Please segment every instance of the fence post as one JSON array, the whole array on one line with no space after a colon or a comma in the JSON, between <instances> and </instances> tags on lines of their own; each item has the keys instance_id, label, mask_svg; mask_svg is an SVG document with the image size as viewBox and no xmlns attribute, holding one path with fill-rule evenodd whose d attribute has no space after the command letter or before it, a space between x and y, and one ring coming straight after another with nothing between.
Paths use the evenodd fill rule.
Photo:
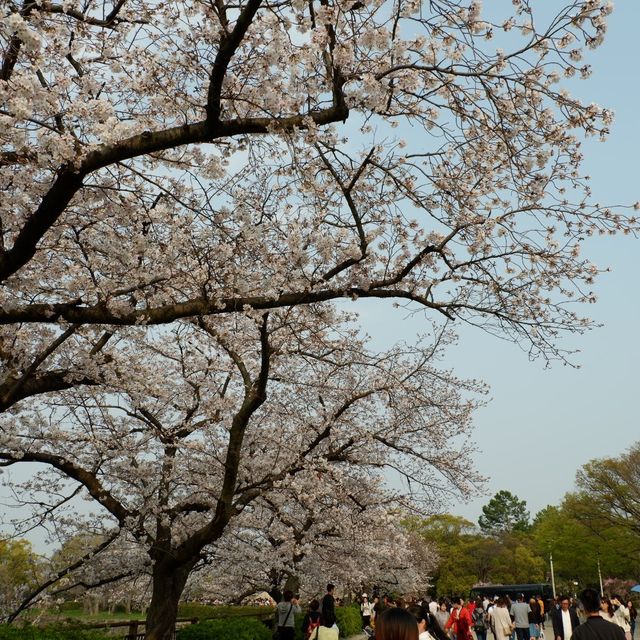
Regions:
<instances>
[{"instance_id":1,"label":"fence post","mask_svg":"<svg viewBox=\"0 0 640 640\"><path fill-rule=\"evenodd\" d=\"M128 636L135 639L138 633L138 621L136 620L131 620L129 623Z\"/></svg>"}]
</instances>

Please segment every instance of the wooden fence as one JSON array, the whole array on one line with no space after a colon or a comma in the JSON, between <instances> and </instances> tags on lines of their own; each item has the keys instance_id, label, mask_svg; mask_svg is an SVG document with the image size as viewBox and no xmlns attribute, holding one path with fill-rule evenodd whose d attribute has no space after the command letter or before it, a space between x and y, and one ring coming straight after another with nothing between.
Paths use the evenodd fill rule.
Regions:
<instances>
[{"instance_id":1,"label":"wooden fence","mask_svg":"<svg viewBox=\"0 0 640 640\"><path fill-rule=\"evenodd\" d=\"M129 620L127 621L117 621L97 623L85 626L84 628L95 629L110 629L127 628L127 633L123 636L119 636L123 640L146 640L146 634L143 630L146 624L144 620ZM269 608L263 613L255 612L243 612L231 615L227 614L218 616L209 616L205 618L177 618L176 625L172 637L175 640L177 628L209 619L217 619L231 617L250 617L257 618L266 623L274 620L274 610Z\"/></svg>"}]
</instances>

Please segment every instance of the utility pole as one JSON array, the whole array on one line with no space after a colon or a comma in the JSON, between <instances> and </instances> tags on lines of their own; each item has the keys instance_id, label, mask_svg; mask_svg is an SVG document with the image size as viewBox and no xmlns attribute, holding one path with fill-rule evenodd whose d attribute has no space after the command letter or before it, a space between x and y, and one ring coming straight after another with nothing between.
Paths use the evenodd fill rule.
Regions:
<instances>
[{"instance_id":1,"label":"utility pole","mask_svg":"<svg viewBox=\"0 0 640 640\"><path fill-rule=\"evenodd\" d=\"M553 598L555 599L556 597L556 591L555 580L553 564L553 559L551 551L549 555L549 556L552 587Z\"/></svg>"},{"instance_id":2,"label":"utility pole","mask_svg":"<svg viewBox=\"0 0 640 640\"><path fill-rule=\"evenodd\" d=\"M601 571L599 554L598 552L597 561L598 573L599 577L600 591L600 595L602 598L603 594L603 585Z\"/></svg>"}]
</instances>

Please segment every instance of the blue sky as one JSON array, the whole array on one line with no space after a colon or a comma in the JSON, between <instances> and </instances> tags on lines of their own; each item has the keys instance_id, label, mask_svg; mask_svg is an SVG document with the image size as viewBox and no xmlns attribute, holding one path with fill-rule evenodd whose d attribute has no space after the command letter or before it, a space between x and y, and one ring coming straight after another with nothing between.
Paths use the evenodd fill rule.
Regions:
<instances>
[{"instance_id":1,"label":"blue sky","mask_svg":"<svg viewBox=\"0 0 640 640\"><path fill-rule=\"evenodd\" d=\"M483 506L494 493L505 488L526 501L532 515L548 504L558 504L566 492L572 490L576 471L589 459L620 454L640 438L637 404L640 393L638 366L640 359L640 301L638 279L640 272L640 239L620 236L593 240L585 251L598 266L610 266L613 272L602 275L596 287L600 302L587 310L593 319L604 325L581 336L568 337L563 344L582 351L573 358L579 369L557 364L546 370L543 362L529 362L527 355L516 346L471 329L460 327L460 343L450 350L444 364L462 377L480 378L491 385L491 403L477 413L475 439L480 449L476 459L478 472L489 477L486 496L466 504L452 504L450 511L476 522ZM640 1L619 0L610 19L606 41L599 49L587 52L586 62L593 66L593 75L588 81L575 81L568 85L571 92L587 102L594 102L614 110L616 119L608 142L589 141L584 144L586 174L591 174L594 201L609 204L631 204L640 199L640 164L636 156L640 148L640 49L637 43L637 26L640 22ZM362 319L377 343L404 337L388 328L398 329L397 317L391 323L392 312L370 314L366 309ZM418 320L403 320L402 334L416 330ZM552 0L537 0L531 4L548 10Z\"/></svg>"}]
</instances>

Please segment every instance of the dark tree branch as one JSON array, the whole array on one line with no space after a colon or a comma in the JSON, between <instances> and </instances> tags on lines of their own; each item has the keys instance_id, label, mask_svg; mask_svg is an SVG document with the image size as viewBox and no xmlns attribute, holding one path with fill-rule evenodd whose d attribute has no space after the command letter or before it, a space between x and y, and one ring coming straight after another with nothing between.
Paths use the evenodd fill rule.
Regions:
<instances>
[{"instance_id":1,"label":"dark tree branch","mask_svg":"<svg viewBox=\"0 0 640 640\"><path fill-rule=\"evenodd\" d=\"M45 464L57 469L63 473L69 478L78 482L84 486L93 498L115 517L121 527L125 526L127 519L131 518L133 514L107 490L103 486L95 474L81 467L61 456L42 452L29 451L17 453L5 451L0 451L0 460L7 461L1 466L8 466L23 462L35 462Z\"/></svg>"}]
</instances>

